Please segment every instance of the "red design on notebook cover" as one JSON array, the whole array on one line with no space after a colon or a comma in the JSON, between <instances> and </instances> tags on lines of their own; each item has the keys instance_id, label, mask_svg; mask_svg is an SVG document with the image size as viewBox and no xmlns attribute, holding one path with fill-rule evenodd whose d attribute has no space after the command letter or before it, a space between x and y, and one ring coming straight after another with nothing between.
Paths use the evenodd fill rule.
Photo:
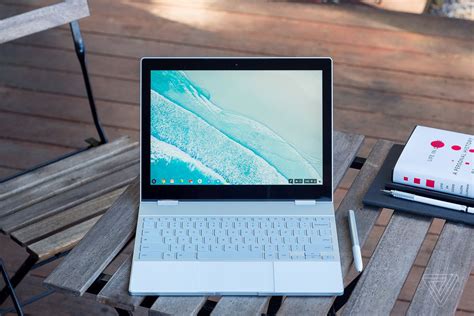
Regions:
<instances>
[{"instance_id":1,"label":"red design on notebook cover","mask_svg":"<svg viewBox=\"0 0 474 316\"><path fill-rule=\"evenodd\" d=\"M444 147L445 144L442 141L438 140L434 140L436 141L432 141L431 144L434 148L438 149Z\"/></svg>"}]
</instances>

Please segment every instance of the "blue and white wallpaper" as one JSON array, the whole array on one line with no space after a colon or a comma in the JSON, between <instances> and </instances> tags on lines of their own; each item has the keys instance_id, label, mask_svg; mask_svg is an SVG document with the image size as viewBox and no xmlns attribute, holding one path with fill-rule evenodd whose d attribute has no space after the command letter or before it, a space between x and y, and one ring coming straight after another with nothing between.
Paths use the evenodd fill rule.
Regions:
<instances>
[{"instance_id":1,"label":"blue and white wallpaper","mask_svg":"<svg viewBox=\"0 0 474 316\"><path fill-rule=\"evenodd\" d=\"M252 184L322 184L322 73L318 71L151 71L151 184L167 185Z\"/></svg>"}]
</instances>

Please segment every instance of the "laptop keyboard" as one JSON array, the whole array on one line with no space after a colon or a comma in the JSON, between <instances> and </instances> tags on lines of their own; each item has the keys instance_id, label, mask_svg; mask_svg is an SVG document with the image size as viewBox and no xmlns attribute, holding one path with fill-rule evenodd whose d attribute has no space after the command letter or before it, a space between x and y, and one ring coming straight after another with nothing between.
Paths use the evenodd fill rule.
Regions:
<instances>
[{"instance_id":1,"label":"laptop keyboard","mask_svg":"<svg viewBox=\"0 0 474 316\"><path fill-rule=\"evenodd\" d=\"M139 260L166 261L204 260L211 261L335 261L335 256L333 247L332 228L330 218L326 216L300 217L246 217L218 216L202 217L190 216L188 217L145 217L142 223L142 231L139 251Z\"/></svg>"}]
</instances>

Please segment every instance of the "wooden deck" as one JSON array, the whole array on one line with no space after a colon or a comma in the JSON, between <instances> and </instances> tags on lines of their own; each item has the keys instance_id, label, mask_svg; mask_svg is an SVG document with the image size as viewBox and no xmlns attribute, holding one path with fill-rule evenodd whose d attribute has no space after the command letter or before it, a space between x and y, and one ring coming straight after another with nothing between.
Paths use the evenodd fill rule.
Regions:
<instances>
[{"instance_id":1,"label":"wooden deck","mask_svg":"<svg viewBox=\"0 0 474 316\"><path fill-rule=\"evenodd\" d=\"M376 138L384 138L398 142L404 142L414 126L418 124L464 132L474 133L474 22L379 11L363 6L339 6L257 1L165 0L90 0L91 16L80 22L87 48L91 78L101 119L110 138L126 134L138 139L139 107L139 58L143 56L332 56L335 64L334 85L335 129L366 135L367 139L360 154L366 156ZM89 112L79 65L75 56L69 28L63 27L0 45L0 177L7 176L85 145L83 139L96 135ZM417 262L401 292L394 313L403 313L412 298L444 222L436 220L427 235ZM49 313L73 314L81 310L96 313L109 313L110 309L94 305L84 307L73 299L57 294L41 305ZM26 11L53 0L0 0L0 18ZM12 271L23 255L15 246L0 236L0 256L8 258ZM474 296L474 276L472 272L464 297L458 308L459 313L474 313L474 302L467 299ZM375 247L387 224L383 213L372 233L371 244ZM356 174L349 173L337 195L339 202ZM47 272L44 268L26 280L39 288L39 281ZM32 305L27 311L34 315L43 314ZM365 260L371 256L371 248L364 249ZM31 293L31 288L25 285L19 293Z\"/></svg>"}]
</instances>

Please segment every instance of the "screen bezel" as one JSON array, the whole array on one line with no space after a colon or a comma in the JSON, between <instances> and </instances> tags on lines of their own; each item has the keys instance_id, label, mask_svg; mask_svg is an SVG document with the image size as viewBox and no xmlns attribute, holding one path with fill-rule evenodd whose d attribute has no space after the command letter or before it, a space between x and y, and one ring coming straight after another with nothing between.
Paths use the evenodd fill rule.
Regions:
<instances>
[{"instance_id":1,"label":"screen bezel","mask_svg":"<svg viewBox=\"0 0 474 316\"><path fill-rule=\"evenodd\" d=\"M332 200L332 71L332 58L308 58L303 58L142 58L141 63L141 200L148 200L295 200L300 199L323 200L328 201ZM318 185L151 185L150 160L150 116L151 108L150 104L151 74L153 70L288 70L321 70L323 78L323 100L322 104L323 140L323 185Z\"/></svg>"}]
</instances>

